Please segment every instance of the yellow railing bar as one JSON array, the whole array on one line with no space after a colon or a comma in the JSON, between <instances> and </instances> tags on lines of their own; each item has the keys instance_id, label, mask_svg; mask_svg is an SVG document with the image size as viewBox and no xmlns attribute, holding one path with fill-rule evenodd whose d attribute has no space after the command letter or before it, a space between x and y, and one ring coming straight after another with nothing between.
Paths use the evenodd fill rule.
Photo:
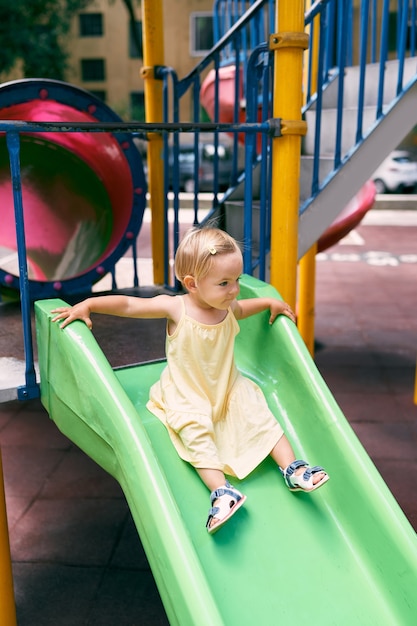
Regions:
<instances>
[{"instance_id":1,"label":"yellow railing bar","mask_svg":"<svg viewBox=\"0 0 417 626\"><path fill-rule=\"evenodd\" d=\"M289 133L273 139L272 144L272 203L271 250L271 284L276 287L286 301L294 308L296 303L298 240L299 186L300 168L301 138L302 133ZM274 52L274 102L273 117L296 122L301 121L303 70L303 52L309 42L304 30L304 0L280 0L276 5L276 34L270 36L270 47Z\"/></svg>"},{"instance_id":2,"label":"yellow railing bar","mask_svg":"<svg viewBox=\"0 0 417 626\"><path fill-rule=\"evenodd\" d=\"M17 626L16 614L11 560L5 497L3 470L0 450L0 594L1 598L0 605L0 624L3 626Z\"/></svg>"},{"instance_id":3,"label":"yellow railing bar","mask_svg":"<svg viewBox=\"0 0 417 626\"><path fill-rule=\"evenodd\" d=\"M143 48L143 57L144 65L142 71L145 85L144 89L145 101L146 122L163 122L162 82L155 78L154 67L164 65L163 26L163 0L142 0ZM148 138L148 188L150 196L150 205L152 218L151 232L154 284L164 284L164 198L163 169L162 155L163 151L163 142L162 135L158 133L149 133Z\"/></svg>"},{"instance_id":4,"label":"yellow railing bar","mask_svg":"<svg viewBox=\"0 0 417 626\"><path fill-rule=\"evenodd\" d=\"M300 261L299 266L298 316L297 326L302 337L312 357L314 357L315 317L315 294L316 272L316 265L317 243L309 249ZM318 16L314 18L314 38L312 42L311 77L311 90L316 92L317 88L319 33L320 20ZM303 90L305 95L306 89Z\"/></svg>"},{"instance_id":5,"label":"yellow railing bar","mask_svg":"<svg viewBox=\"0 0 417 626\"><path fill-rule=\"evenodd\" d=\"M316 261L317 244L316 242L305 254L301 259L299 265L298 307L297 308L297 327L311 355L314 356L314 332L315 310Z\"/></svg>"}]
</instances>

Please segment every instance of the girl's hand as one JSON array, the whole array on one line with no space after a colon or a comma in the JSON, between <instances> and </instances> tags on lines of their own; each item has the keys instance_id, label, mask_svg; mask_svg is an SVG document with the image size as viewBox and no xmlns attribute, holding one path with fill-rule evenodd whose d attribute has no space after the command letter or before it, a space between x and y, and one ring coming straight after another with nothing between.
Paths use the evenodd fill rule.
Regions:
<instances>
[{"instance_id":1,"label":"girl's hand","mask_svg":"<svg viewBox=\"0 0 417 626\"><path fill-rule=\"evenodd\" d=\"M286 303L282 301L273 299L271 302L270 307L270 316L269 323L272 324L275 320L277 316L281 314L285 315L295 323L296 321L296 317L290 306Z\"/></svg>"},{"instance_id":2,"label":"girl's hand","mask_svg":"<svg viewBox=\"0 0 417 626\"><path fill-rule=\"evenodd\" d=\"M281 300L268 297L270 298L251 298L235 301L233 306L233 311L237 319L244 319L260 312L269 310L270 314L269 323L272 324L278 315L284 314L294 322L296 321L296 317L289 305Z\"/></svg>"},{"instance_id":3,"label":"girl's hand","mask_svg":"<svg viewBox=\"0 0 417 626\"><path fill-rule=\"evenodd\" d=\"M90 316L90 310L88 306L85 302L81 302L73 307L60 307L53 310L50 312L58 314L52 319L52 322L56 322L61 320L65 320L60 324L60 328L65 328L67 325L76 320L80 320L84 321L87 326L91 331L92 327L92 322Z\"/></svg>"}]
</instances>

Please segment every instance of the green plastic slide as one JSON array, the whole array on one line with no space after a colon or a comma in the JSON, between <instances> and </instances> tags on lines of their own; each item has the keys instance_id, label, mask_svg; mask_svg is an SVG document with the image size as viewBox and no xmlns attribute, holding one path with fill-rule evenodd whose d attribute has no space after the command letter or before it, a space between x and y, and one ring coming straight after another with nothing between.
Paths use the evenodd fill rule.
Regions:
<instances>
[{"instance_id":1,"label":"green plastic slide","mask_svg":"<svg viewBox=\"0 0 417 626\"><path fill-rule=\"evenodd\" d=\"M314 494L290 493L274 463L268 458L246 480L232 482L248 496L244 507L213 537L204 530L210 496L194 470L178 458L163 425L146 409L149 387L159 376L165 362L130 366L113 371L89 329L81 322L75 322L63 330L51 322L51 309L64 304L58 300L36 302L37 334L42 402L60 430L121 483L172 626L274 626L294 624L365 626L415 625L417 613L417 542L415 533L337 405L309 355L293 323L282 316L270 327L267 312L242 321L236 347L237 366L262 387L272 410L281 423L299 458L324 466L332 477L328 483ZM275 289L250 277L242 277L241 297L276 295Z\"/></svg>"}]
</instances>

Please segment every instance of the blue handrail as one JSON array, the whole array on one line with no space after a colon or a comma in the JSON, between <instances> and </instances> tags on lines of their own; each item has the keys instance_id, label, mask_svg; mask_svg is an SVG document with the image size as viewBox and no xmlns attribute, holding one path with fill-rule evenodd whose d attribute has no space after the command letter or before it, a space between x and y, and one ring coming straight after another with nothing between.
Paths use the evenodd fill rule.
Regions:
<instances>
[{"instance_id":1,"label":"blue handrail","mask_svg":"<svg viewBox=\"0 0 417 626\"><path fill-rule=\"evenodd\" d=\"M406 58L415 54L416 22L416 0L398 0L396 8L387 0L381 2L363 0L359 7L359 18L356 23L353 18L353 0L344 0L340 2L323 0L315 3L307 13L305 22L310 28L310 51L314 49L315 38L319 38L317 93L311 89L310 77L307 82L307 100L303 114L315 108L313 165L312 169L311 194L300 207L300 214L307 210L317 194L325 187L366 139L371 130L382 120L398 98L407 91L410 85L404 84L404 71ZM326 153L333 155L334 166L331 172L320 179L319 168L323 138L322 122L324 94L336 80L337 100L334 146L330 151L327 147ZM346 92L344 87L348 68L356 64L358 68L358 91L356 129L352 133L352 142L343 146L344 104ZM364 127L364 114L367 107L365 85L369 62L378 66L377 93L374 119ZM397 81L395 95L387 99L386 69L388 61L397 61ZM314 18L320 14L320 29L315 28ZM337 53L337 63L333 58ZM309 64L309 76L312 69Z\"/></svg>"},{"instance_id":2,"label":"blue handrail","mask_svg":"<svg viewBox=\"0 0 417 626\"><path fill-rule=\"evenodd\" d=\"M306 211L314 199L338 172L366 138L371 128L383 118L392 102L386 102L386 61L398 60L396 96L400 96L405 90L403 83L405 59L415 52L416 26L416 0L398 0L396 4L391 1L364 0L359 5L352 0L316 0L305 14L305 24L310 33L306 98L303 114L314 108L316 114L313 126L310 130L314 145L310 192L300 208L300 213ZM232 121L236 124L244 114L247 121L254 122L254 112L249 113L249 94L257 93L257 106L263 119L271 115L273 95L272 83L263 75L254 73L249 57L260 44L267 45L269 37L275 30L275 0L270 0L215 0L213 14L215 41L212 50L186 77L178 82L178 99L188 96L199 103L194 108L195 122L200 119L200 92L194 88L194 93L190 95L190 86L211 67L214 73L214 101L213 120L218 122L223 68L234 68L234 103ZM334 132L334 144L330 149L334 167L324 175L320 171L320 162L324 141L328 142L328 133L322 122L324 99L327 90L336 84L336 112ZM345 101L347 94L345 84L347 69L354 65L358 66L357 118L350 145L345 145ZM375 119L369 126L369 118L364 116L366 108L366 78L369 62L379 66ZM260 156L261 146L268 143L269 138L265 135L265 142L259 141L256 150L261 169L260 177L264 184L270 166L268 149ZM244 230L247 236L251 231L253 198L245 191ZM247 252L248 263L244 271L252 272L254 268L265 266L259 252ZM268 200L262 196L259 200L260 208L260 226L268 219ZM318 51L316 65L318 69L317 86L312 87L312 69L313 49ZM261 228L266 237L262 244L262 255L268 252L268 228ZM247 167L252 158L246 158L245 174L248 187L253 187ZM249 137L245 147L252 153L253 137ZM219 206L219 196L215 187L214 209ZM195 206L195 220L198 221L198 206ZM270 89L265 101L265 87ZM257 80L257 88L251 83ZM237 158L234 150L234 164Z\"/></svg>"}]
</instances>

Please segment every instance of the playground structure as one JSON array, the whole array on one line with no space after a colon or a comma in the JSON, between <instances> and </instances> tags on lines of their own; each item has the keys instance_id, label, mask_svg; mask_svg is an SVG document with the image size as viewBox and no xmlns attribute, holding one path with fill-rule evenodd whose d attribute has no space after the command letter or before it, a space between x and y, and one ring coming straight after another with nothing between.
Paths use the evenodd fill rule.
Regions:
<instances>
[{"instance_id":1,"label":"playground structure","mask_svg":"<svg viewBox=\"0 0 417 626\"><path fill-rule=\"evenodd\" d=\"M280 272L285 275L285 282L279 290L289 301L294 300L296 282L295 278L296 268L296 264L299 254L298 236L297 231L299 200L299 194L289 193L288 180L284 181L282 176L271 175L271 177L263 180L268 182L266 189L270 184L272 186L270 199L265 198L265 212L261 209L259 213L262 226L260 229L261 235L260 241L263 246L270 236L271 238L270 250L271 252L271 282L277 282L277 267L281 267ZM297 104L300 96L294 97L294 92L289 91L287 97L287 101L281 104L283 107L283 113L275 110L278 106L277 102L278 98L274 101L274 113L273 118L281 120L279 131L274 130L274 125L269 123L267 119L253 121L249 119L237 129L231 129L237 138L237 134L246 133L247 163L251 170L254 162L257 148L260 144L261 151L267 149L266 142L271 141L271 148L273 156L273 162L274 174L276 169L277 173L283 170L284 164L287 169L289 163L294 164L294 170L288 177L296 189L297 187L297 175L298 171L297 164L299 160L300 148L300 139L306 129L303 120L298 119L300 115L300 110ZM161 270L167 267L169 258L167 242L167 225L165 221L163 208L166 206L166 194L162 185L159 184L161 179L160 175L163 168L163 163L161 159L161 147L164 147L165 137L157 136L153 132L149 142L150 185L153 219L154 265L156 275L161 275ZM401 565L405 550L410 558L410 569L411 573L410 588L413 582L413 576L415 576L415 562L412 556L415 550L414 539L410 533L407 524L397 510L395 505L386 494L385 487L381 485L379 480L372 469L371 473L377 485L376 490L376 495L377 503L375 506L376 516L380 523L382 517L387 517L398 529L402 540L394 541L392 545L392 553ZM287 33L293 30L297 35L292 41L298 45L293 45L283 46L278 43L271 46L273 54L282 53L282 58L280 62L280 68L275 68L273 72L278 72L282 70L283 65L287 71L292 62L296 62L297 70L294 75L299 77L302 58L302 51L305 46L305 39L299 35L303 29L304 17L301 15L299 6L296 12L294 5L290 11L287 5L285 9L286 2L281 2L277 12L280 12L279 23L281 30ZM148 109L150 118L147 122L164 124L174 124L179 122L177 120L170 121L162 117L157 120L153 119L158 117L158 107L154 104L159 102L156 94L161 94L161 88L166 78L172 76L171 70L162 70L159 76L149 75L149 90L150 94L155 90L152 105L152 96L148 94L148 101L151 100L151 103ZM398 591L394 593L395 597L392 603L384 602L378 619L379 623L393 623L389 620L395 619L399 613L406 610L402 603L406 593L405 591L402 596ZM253 201L253 195L250 180L251 176L247 170L248 177L245 182L245 186L243 194L245 198L244 207L244 235L246 241L252 241L252 214L248 220L249 207ZM158 581L165 604L172 623L176 623L176 614L179 608L173 605L173 601L168 591L166 591L167 581L162 578ZM380 586L378 581L373 579L375 572L376 563L369 563L366 558L366 566L370 568L367 573L372 581L372 590L376 592L376 596L380 599L385 594ZM227 222L227 207L225 203L220 203L215 188L215 197L213 207L213 213L223 219L226 215L226 224ZM346 186L339 182L339 187L343 192L336 196L337 202L334 203L338 205L334 210L340 212L341 207L346 206L343 194L347 193ZM344 417L337 413L329 415L329 422L333 422L337 425L337 429L345 430L345 426ZM313 188L316 183L318 196L324 193L324 187L317 177L315 181L318 165L313 164ZM48 364L49 357L45 357L43 371L49 373L43 375L43 379L49 380L53 368ZM253 249L246 256L246 263L247 273L251 273L253 269ZM140 514L137 523L142 536L148 532L146 528L147 523ZM288 244L282 252L283 256L280 260L275 252L282 249L282 239L279 240L279 245L277 245L277 239L278 235L286 240ZM344 166L348 172L351 159L342 163L342 159L340 155L335 158L336 164L339 160L338 164L340 171ZM362 457L362 452L358 452L359 448L352 453L356 460L360 458L360 464L368 465L365 457ZM56 395L58 404L61 393L59 386L59 380L57 379L56 387L51 391ZM357 181L360 188L366 179L366 168L361 174ZM298 347L295 352L298 365L298 359L303 361L307 360L303 352L299 352ZM197 113L197 119L190 125L194 127L194 131L188 130L193 133L204 125L200 125ZM145 53L149 56L147 66L152 68L153 64L149 61L155 54L155 50L149 50ZM272 210L273 206L278 206L280 203L282 210L282 215L278 217ZM158 3L154 3L153 7L149 4L144 6L144 11L150 10L150 15L154 17L153 11ZM330 177L327 185L331 192L335 187L332 181L336 179L337 171L333 178ZM364 616L377 605L377 601L368 605L364 612ZM42 392L43 396L43 400L46 404L49 392L47 385ZM174 244L178 233L178 224L174 221ZM261 374L251 373L254 377L268 375L268 366ZM206 623L217 623L212 616L214 611L213 604L210 604L211 617L211 621ZM265 3L257 2L250 11L255 15L255 9ZM43 331L40 331L40 341L39 346L43 345L45 341ZM402 616L404 623L412 623L405 612ZM306 203L307 209L310 210L313 200L309 197ZM354 558L359 558L359 554L362 550L362 546L358 544L357 551ZM348 448L356 448L352 443L349 435L346 441L349 441ZM56 410L51 408L51 417L56 420ZM21 289L24 282L24 272L20 274ZM165 283L166 274L161 281L156 278L155 282L161 284ZM198 199L196 195L196 217L198 222ZM161 246L161 232L165 233L164 239L164 246ZM67 350L72 351L71 344L63 349L62 355ZM145 391L147 389L148 383L145 376L143 383ZM291 206L286 207L282 207L289 198ZM124 488L128 491L130 488L129 483L125 481ZM92 268L86 263L88 273L91 269L96 272L96 267ZM259 142L256 138L256 133L261 135L263 139ZM111 466L114 466L115 461L109 457L108 460ZM318 13L310 15L310 23L318 14ZM265 219L265 215L269 215L271 219L271 224ZM126 229L124 224L121 228L121 233L125 234ZM262 261L256 259L256 266L262 265ZM210 544L206 543L204 550L210 550ZM188 623L204 623L203 621L196 621L194 619ZM110 390L114 388L114 383L110 381L109 386ZM359 527L363 520L358 520L358 535L360 534ZM213 125L219 126L219 122L214 118ZM224 618L220 615L218 618L219 625ZM376 548L378 548L378 541L383 539L380 538L375 540ZM87 437L88 430L80 428ZM286 18L288 21L288 28L284 27ZM350 184L350 197L352 197L352 184ZM407 90L405 90L404 100L407 100ZM373 167L372 162L367 165L368 169ZM184 528L181 528L180 533L183 538ZM256 108L256 116L258 116L259 110L258 105ZM194 81L195 76L187 79L190 84L192 78ZM327 226L333 221L334 215L328 222ZM100 362L99 368L107 367ZM307 528L303 527L300 532L306 532ZM361 146L365 144L362 135L361 142ZM261 171L260 178L267 175L266 171L263 175ZM75 389L80 381L76 379ZM392 139L387 142L387 148L389 152L389 143ZM291 48L291 52L287 56L288 50L287 48ZM330 7L332 2L324 3ZM148 546L150 554L152 551L152 547ZM350 618L346 623L351 623L352 615ZM31 390L31 385L27 385L27 389ZM114 473L118 474L119 470L116 468ZM237 125L232 120L232 127ZM159 561L159 554L154 558ZM323 426L327 422L324 416L324 421ZM249 355L243 356L243 361ZM300 424L300 433L302 430L302 424ZM329 496L330 499L334 497L334 494ZM330 506L327 500L326 501L326 506ZM138 407L139 413L143 410ZM178 623L187 623L187 622L178 621ZM292 121L296 122L294 124L288 123ZM262 206L262 198L260 198L260 203ZM260 186L265 189L265 184ZM410 600L407 596L406 603ZM412 90L412 84L408 91ZM349 525L353 520L349 519ZM26 300L22 299L23 305ZM319 179L323 181L326 177ZM124 484L122 478L120 483ZM315 210L309 213L314 214ZM116 457L119 455L116 450ZM91 427L87 424L87 429ZM188 611L188 607L183 610ZM318 607L321 601L318 601ZM301 86L298 84L297 89ZM343 547L339 546L342 551ZM249 202L246 198L250 198ZM333 194L333 201L335 197ZM178 204L178 197L176 201ZM159 101L162 102L163 98ZM39 130L33 132L39 132Z\"/></svg>"},{"instance_id":2,"label":"playground structure","mask_svg":"<svg viewBox=\"0 0 417 626\"><path fill-rule=\"evenodd\" d=\"M25 212L25 235L31 300L63 293L68 294L92 290L90 286L109 271L135 241L140 228L146 204L146 184L140 155L133 142L132 135L127 133L48 132L22 133L20 151L21 182ZM4 121L21 120L28 122L46 121L64 125L69 122L84 123L121 123L120 118L101 101L90 94L70 84L51 80L30 79L11 82L0 86L0 119ZM19 278L14 208L5 137L3 134L1 152L3 161L0 165L0 200L2 208L2 228L0 232L0 246L10 253L0 263L0 284L3 288L19 290Z\"/></svg>"}]
</instances>

